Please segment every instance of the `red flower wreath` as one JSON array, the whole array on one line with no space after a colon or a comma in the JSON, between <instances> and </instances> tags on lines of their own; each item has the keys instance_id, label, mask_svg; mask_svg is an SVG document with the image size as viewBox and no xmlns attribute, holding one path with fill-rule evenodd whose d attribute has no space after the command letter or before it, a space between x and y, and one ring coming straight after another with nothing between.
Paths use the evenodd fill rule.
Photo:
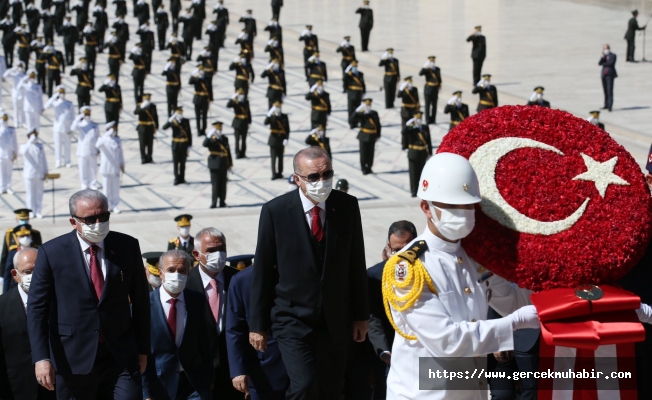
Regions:
<instances>
[{"instance_id":1,"label":"red flower wreath","mask_svg":"<svg viewBox=\"0 0 652 400\"><path fill-rule=\"evenodd\" d=\"M537 290L574 286L585 283L602 284L613 282L623 276L644 254L651 234L652 200L640 168L628 152L600 128L565 112L539 107L505 106L482 112L466 120L445 136L438 151L456 153L470 159L479 177L483 201L476 209L476 225L471 235L462 241L468 254L485 267L522 287ZM500 224L495 213L505 212L507 216ZM555 221L567 224L563 229L556 228ZM494 189L492 201L487 200L492 184ZM541 233L537 230L549 228L558 231ZM483 185L483 177L489 184Z\"/></svg>"}]
</instances>

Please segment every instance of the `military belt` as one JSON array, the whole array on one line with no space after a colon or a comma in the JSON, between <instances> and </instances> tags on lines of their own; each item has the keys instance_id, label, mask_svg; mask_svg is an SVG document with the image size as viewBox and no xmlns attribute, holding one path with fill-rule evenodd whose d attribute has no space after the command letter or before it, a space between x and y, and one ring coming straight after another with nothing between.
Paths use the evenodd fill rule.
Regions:
<instances>
[{"instance_id":1,"label":"military belt","mask_svg":"<svg viewBox=\"0 0 652 400\"><path fill-rule=\"evenodd\" d=\"M285 134L285 131L276 129L271 129L271 132L272 134L283 135Z\"/></svg>"},{"instance_id":2,"label":"military belt","mask_svg":"<svg viewBox=\"0 0 652 400\"><path fill-rule=\"evenodd\" d=\"M22 48L27 48L31 47L29 45L19 44L19 46L17 47Z\"/></svg>"},{"instance_id":3,"label":"military belt","mask_svg":"<svg viewBox=\"0 0 652 400\"><path fill-rule=\"evenodd\" d=\"M139 121L138 124L141 125L145 125L149 126L154 125L156 124L152 121Z\"/></svg>"},{"instance_id":4,"label":"military belt","mask_svg":"<svg viewBox=\"0 0 652 400\"><path fill-rule=\"evenodd\" d=\"M145 66L135 65L134 64L134 68L137 69L145 69Z\"/></svg>"},{"instance_id":5,"label":"military belt","mask_svg":"<svg viewBox=\"0 0 652 400\"><path fill-rule=\"evenodd\" d=\"M166 82L166 85L174 86L178 86L180 84L177 82Z\"/></svg>"},{"instance_id":6,"label":"military belt","mask_svg":"<svg viewBox=\"0 0 652 400\"><path fill-rule=\"evenodd\" d=\"M41 63L45 63L47 61L38 59L37 58L36 63L41 64Z\"/></svg>"},{"instance_id":7,"label":"military belt","mask_svg":"<svg viewBox=\"0 0 652 400\"><path fill-rule=\"evenodd\" d=\"M248 118L247 115L244 115L236 114L234 117L238 119L246 119Z\"/></svg>"},{"instance_id":8,"label":"military belt","mask_svg":"<svg viewBox=\"0 0 652 400\"><path fill-rule=\"evenodd\" d=\"M363 89L362 87L358 86L349 86L348 88L349 90L362 91Z\"/></svg>"},{"instance_id":9,"label":"military belt","mask_svg":"<svg viewBox=\"0 0 652 400\"><path fill-rule=\"evenodd\" d=\"M425 145L420 146L416 145L409 145L409 149L411 150L415 150L422 151L427 150L427 146Z\"/></svg>"},{"instance_id":10,"label":"military belt","mask_svg":"<svg viewBox=\"0 0 652 400\"><path fill-rule=\"evenodd\" d=\"M316 49L312 46L305 46L305 49L308 50L313 50Z\"/></svg>"},{"instance_id":11,"label":"military belt","mask_svg":"<svg viewBox=\"0 0 652 400\"><path fill-rule=\"evenodd\" d=\"M479 104L480 103L482 105L495 106L493 102L484 100L480 100Z\"/></svg>"},{"instance_id":12,"label":"military belt","mask_svg":"<svg viewBox=\"0 0 652 400\"><path fill-rule=\"evenodd\" d=\"M183 143L188 142L188 139L186 138L173 138L172 141L174 142Z\"/></svg>"},{"instance_id":13,"label":"military belt","mask_svg":"<svg viewBox=\"0 0 652 400\"><path fill-rule=\"evenodd\" d=\"M54 66L50 65L49 64L48 69L55 70L59 70L59 67L58 66Z\"/></svg>"},{"instance_id":14,"label":"military belt","mask_svg":"<svg viewBox=\"0 0 652 400\"><path fill-rule=\"evenodd\" d=\"M121 58L120 55L109 55L108 58L115 59L119 59Z\"/></svg>"},{"instance_id":15,"label":"military belt","mask_svg":"<svg viewBox=\"0 0 652 400\"><path fill-rule=\"evenodd\" d=\"M210 151L209 150L209 154L213 156L226 157L228 157L228 154L226 152Z\"/></svg>"},{"instance_id":16,"label":"military belt","mask_svg":"<svg viewBox=\"0 0 652 400\"><path fill-rule=\"evenodd\" d=\"M349 60L354 60L354 57L350 56L343 56L342 59L344 60L351 61Z\"/></svg>"},{"instance_id":17,"label":"military belt","mask_svg":"<svg viewBox=\"0 0 652 400\"><path fill-rule=\"evenodd\" d=\"M395 72L386 72L385 75L388 76L395 76L398 74Z\"/></svg>"},{"instance_id":18,"label":"military belt","mask_svg":"<svg viewBox=\"0 0 652 400\"><path fill-rule=\"evenodd\" d=\"M454 125L458 125L461 121L451 121L450 124Z\"/></svg>"},{"instance_id":19,"label":"military belt","mask_svg":"<svg viewBox=\"0 0 652 400\"><path fill-rule=\"evenodd\" d=\"M277 85L274 85L273 84L269 85L269 87L276 90L281 90L282 92L283 88L281 86Z\"/></svg>"},{"instance_id":20,"label":"military belt","mask_svg":"<svg viewBox=\"0 0 652 400\"><path fill-rule=\"evenodd\" d=\"M80 86L85 87L91 87L91 85L89 83L85 82L81 82L77 84Z\"/></svg>"},{"instance_id":21,"label":"military belt","mask_svg":"<svg viewBox=\"0 0 652 400\"><path fill-rule=\"evenodd\" d=\"M86 42L86 45L89 46L97 46L97 42Z\"/></svg>"},{"instance_id":22,"label":"military belt","mask_svg":"<svg viewBox=\"0 0 652 400\"><path fill-rule=\"evenodd\" d=\"M120 102L120 99L116 98L108 98L107 97L106 102Z\"/></svg>"},{"instance_id":23,"label":"military belt","mask_svg":"<svg viewBox=\"0 0 652 400\"><path fill-rule=\"evenodd\" d=\"M237 75L236 78L242 80L248 81L249 79L249 78L243 75Z\"/></svg>"},{"instance_id":24,"label":"military belt","mask_svg":"<svg viewBox=\"0 0 652 400\"><path fill-rule=\"evenodd\" d=\"M194 95L199 96L208 96L208 93L204 92L199 92L195 91L194 94Z\"/></svg>"},{"instance_id":25,"label":"military belt","mask_svg":"<svg viewBox=\"0 0 652 400\"><path fill-rule=\"evenodd\" d=\"M430 82L426 82L426 85L429 86L439 86L439 83Z\"/></svg>"},{"instance_id":26,"label":"military belt","mask_svg":"<svg viewBox=\"0 0 652 400\"><path fill-rule=\"evenodd\" d=\"M311 79L312 78L323 79L323 75L317 74L310 74Z\"/></svg>"},{"instance_id":27,"label":"military belt","mask_svg":"<svg viewBox=\"0 0 652 400\"><path fill-rule=\"evenodd\" d=\"M326 111L324 112L328 111L327 107L317 106L312 106L312 109L318 111Z\"/></svg>"},{"instance_id":28,"label":"military belt","mask_svg":"<svg viewBox=\"0 0 652 400\"><path fill-rule=\"evenodd\" d=\"M420 106L417 104L410 104L402 103L402 105L401 106L405 108L417 108Z\"/></svg>"},{"instance_id":29,"label":"military belt","mask_svg":"<svg viewBox=\"0 0 652 400\"><path fill-rule=\"evenodd\" d=\"M375 134L377 133L375 129L364 128L360 128L360 132L362 132L368 134Z\"/></svg>"}]
</instances>

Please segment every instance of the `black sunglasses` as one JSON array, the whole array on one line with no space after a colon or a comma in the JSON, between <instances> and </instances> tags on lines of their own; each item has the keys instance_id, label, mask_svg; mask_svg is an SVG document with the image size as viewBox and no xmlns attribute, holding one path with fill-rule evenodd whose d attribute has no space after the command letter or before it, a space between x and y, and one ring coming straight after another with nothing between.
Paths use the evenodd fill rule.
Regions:
<instances>
[{"instance_id":1,"label":"black sunglasses","mask_svg":"<svg viewBox=\"0 0 652 400\"><path fill-rule=\"evenodd\" d=\"M332 179L334 175L334 170L332 169L330 170L325 171L322 173L315 173L304 176L297 174L296 175L302 178L310 183L315 183L321 180L320 179L320 178L324 180Z\"/></svg>"},{"instance_id":2,"label":"black sunglasses","mask_svg":"<svg viewBox=\"0 0 652 400\"><path fill-rule=\"evenodd\" d=\"M99 222L108 222L110 218L110 212L107 211L107 212L96 215L85 217L81 217L73 215L73 218L75 218L87 225L91 225L96 223L96 221Z\"/></svg>"}]
</instances>

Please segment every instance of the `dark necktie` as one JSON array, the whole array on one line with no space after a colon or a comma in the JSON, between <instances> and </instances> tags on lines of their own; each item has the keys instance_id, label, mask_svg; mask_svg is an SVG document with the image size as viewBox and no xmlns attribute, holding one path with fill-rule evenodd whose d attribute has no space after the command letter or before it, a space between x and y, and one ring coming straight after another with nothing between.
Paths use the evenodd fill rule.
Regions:
<instances>
[{"instance_id":1,"label":"dark necktie","mask_svg":"<svg viewBox=\"0 0 652 400\"><path fill-rule=\"evenodd\" d=\"M170 308L167 320L167 322L172 334L173 340L176 344L176 332L177 314L176 305L177 299L173 298L169 299L170 304Z\"/></svg>"},{"instance_id":2,"label":"dark necktie","mask_svg":"<svg viewBox=\"0 0 652 400\"><path fill-rule=\"evenodd\" d=\"M318 206L314 206L312 210L312 227L311 225L313 235L314 235L317 240L317 241L321 241L323 238L323 230L321 222L320 213L320 209Z\"/></svg>"},{"instance_id":3,"label":"dark necktie","mask_svg":"<svg viewBox=\"0 0 652 400\"><path fill-rule=\"evenodd\" d=\"M101 297L104 285L104 279L101 267L100 262L97 257L98 245L91 245L89 250L90 254L90 260L89 264L90 276L98 301Z\"/></svg>"}]
</instances>

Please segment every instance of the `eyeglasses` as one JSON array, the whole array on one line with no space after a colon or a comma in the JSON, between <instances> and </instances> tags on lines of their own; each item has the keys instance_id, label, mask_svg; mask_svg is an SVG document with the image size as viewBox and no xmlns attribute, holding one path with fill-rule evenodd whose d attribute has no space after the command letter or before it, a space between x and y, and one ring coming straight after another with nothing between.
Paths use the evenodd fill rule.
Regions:
<instances>
[{"instance_id":1,"label":"eyeglasses","mask_svg":"<svg viewBox=\"0 0 652 400\"><path fill-rule=\"evenodd\" d=\"M302 178L308 182L311 183L315 183L319 181L321 179L325 180L332 179L334 175L334 170L332 169L330 170L325 171L322 173L315 173L304 176L297 174L296 175Z\"/></svg>"},{"instance_id":2,"label":"eyeglasses","mask_svg":"<svg viewBox=\"0 0 652 400\"><path fill-rule=\"evenodd\" d=\"M74 218L78 220L87 225L91 225L96 223L96 221L99 222L108 222L110 218L110 214L107 210L107 212L96 215L84 217L81 217L73 215L73 219Z\"/></svg>"},{"instance_id":3,"label":"eyeglasses","mask_svg":"<svg viewBox=\"0 0 652 400\"><path fill-rule=\"evenodd\" d=\"M400 251L400 249L396 250L395 250L392 248L391 247L389 243L388 243L386 247L389 254L393 256L394 255Z\"/></svg>"}]
</instances>

